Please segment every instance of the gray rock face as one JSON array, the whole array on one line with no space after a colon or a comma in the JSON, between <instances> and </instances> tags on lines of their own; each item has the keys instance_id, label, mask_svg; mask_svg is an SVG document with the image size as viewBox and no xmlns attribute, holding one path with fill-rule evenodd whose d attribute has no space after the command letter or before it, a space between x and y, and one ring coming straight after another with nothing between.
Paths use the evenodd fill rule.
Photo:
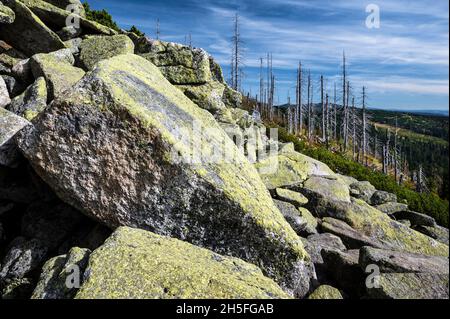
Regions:
<instances>
[{"instance_id":1,"label":"gray rock face","mask_svg":"<svg viewBox=\"0 0 450 319\"><path fill-rule=\"evenodd\" d=\"M298 209L293 205L289 203L277 200L274 200L274 202L286 220L291 226L297 234L301 234L307 226L307 222L306 220L302 218Z\"/></svg>"},{"instance_id":2,"label":"gray rock face","mask_svg":"<svg viewBox=\"0 0 450 319\"><path fill-rule=\"evenodd\" d=\"M304 268L309 259L298 237L274 205L269 193L253 168L221 129L210 114L200 109L169 83L154 65L142 58L134 55L122 55L102 61L67 94L53 102L34 122L34 126L23 131L18 139L18 144L37 172L55 191L61 199L88 215L113 228L123 224L182 239L227 255L237 256L261 266L264 272L292 292L309 286L304 280ZM180 138L180 134L187 136L192 133L191 124L196 121L207 128L208 150L221 150L227 144L226 154L233 155L238 162L211 162L209 153L194 165L186 160L190 154L190 142Z\"/></svg>"},{"instance_id":3,"label":"gray rock face","mask_svg":"<svg viewBox=\"0 0 450 319\"><path fill-rule=\"evenodd\" d=\"M323 199L325 198L329 201L333 201L350 202L350 194L349 189L345 183L333 176L312 176L304 182L302 192L308 197L313 197L313 199ZM314 203L317 200L313 200Z\"/></svg>"},{"instance_id":4,"label":"gray rock face","mask_svg":"<svg viewBox=\"0 0 450 319\"><path fill-rule=\"evenodd\" d=\"M36 53L45 53L55 51L64 48L65 46L55 33L46 26L42 22L23 2L16 0L8 0L7 4L15 13L16 17L13 23L2 25L0 29L0 38L4 40L15 48L20 50L29 56L30 56Z\"/></svg>"},{"instance_id":5,"label":"gray rock face","mask_svg":"<svg viewBox=\"0 0 450 319\"><path fill-rule=\"evenodd\" d=\"M317 269L317 265L322 264L323 260L321 254L322 249L327 249L331 250L344 251L347 249L340 238L332 234L328 233L321 233L319 234L315 234L307 237L305 241L305 248L311 257L311 258Z\"/></svg>"},{"instance_id":6,"label":"gray rock face","mask_svg":"<svg viewBox=\"0 0 450 319\"><path fill-rule=\"evenodd\" d=\"M372 298L393 299L449 299L449 278L448 274L413 273L388 273L379 275L379 288L368 288L367 291L368 297Z\"/></svg>"},{"instance_id":7,"label":"gray rock face","mask_svg":"<svg viewBox=\"0 0 450 319\"><path fill-rule=\"evenodd\" d=\"M369 237L359 232L351 227L346 223L340 220L335 219L326 217L323 221L321 225L323 231L331 233L341 238L344 243L348 248L353 249L358 249L365 246L383 247L382 243L379 242L375 239Z\"/></svg>"},{"instance_id":8,"label":"gray rock face","mask_svg":"<svg viewBox=\"0 0 450 319\"><path fill-rule=\"evenodd\" d=\"M81 282L81 277L87 265L90 253L90 249L72 248L66 255L58 256L47 261L43 267L41 275L37 285L31 297L33 299L73 299L75 296L78 289L67 285L67 282L71 283L69 276L72 275L79 276L77 279Z\"/></svg>"},{"instance_id":9,"label":"gray rock face","mask_svg":"<svg viewBox=\"0 0 450 319\"><path fill-rule=\"evenodd\" d=\"M397 196L394 194L383 191L375 191L370 199L371 204L374 205L380 205L388 203L396 203L397 201Z\"/></svg>"},{"instance_id":10,"label":"gray rock face","mask_svg":"<svg viewBox=\"0 0 450 319\"><path fill-rule=\"evenodd\" d=\"M416 230L447 245L449 245L449 229L441 226L436 225L432 227L428 226L417 226Z\"/></svg>"},{"instance_id":11,"label":"gray rock face","mask_svg":"<svg viewBox=\"0 0 450 319\"><path fill-rule=\"evenodd\" d=\"M361 199L368 203L370 203L371 198L376 191L375 187L369 182L367 181L358 181L350 185L350 189L352 189L358 191L354 193L355 195L354 197Z\"/></svg>"},{"instance_id":12,"label":"gray rock face","mask_svg":"<svg viewBox=\"0 0 450 319\"><path fill-rule=\"evenodd\" d=\"M359 263L364 270L368 265L373 264L377 265L382 273L394 273L415 272L449 274L449 261L447 257L433 256L428 256L388 250L377 249L370 247L363 247L360 252L360 256Z\"/></svg>"},{"instance_id":13,"label":"gray rock face","mask_svg":"<svg viewBox=\"0 0 450 319\"><path fill-rule=\"evenodd\" d=\"M47 88L45 79L42 77L40 77L31 85L20 95L13 99L11 103L7 109L12 112L16 114L21 116L30 121L42 111L47 105Z\"/></svg>"},{"instance_id":14,"label":"gray rock face","mask_svg":"<svg viewBox=\"0 0 450 319\"><path fill-rule=\"evenodd\" d=\"M47 84L48 100L51 100L63 93L65 91L71 88L83 77L85 73L82 69L72 66L73 62L73 57L70 53L70 50L62 50L48 54L38 54L33 56L30 61L32 72L35 78L44 77Z\"/></svg>"},{"instance_id":15,"label":"gray rock face","mask_svg":"<svg viewBox=\"0 0 450 319\"><path fill-rule=\"evenodd\" d=\"M31 71L31 67L29 62L29 58L18 61L13 67L12 70L13 75L19 79L24 83L29 83L33 82L34 79Z\"/></svg>"},{"instance_id":16,"label":"gray rock face","mask_svg":"<svg viewBox=\"0 0 450 319\"><path fill-rule=\"evenodd\" d=\"M343 289L353 297L360 297L365 292L364 285L364 268L361 268L359 264L359 250L340 251L326 248L321 251L322 257L324 262L324 266L329 277L336 283L339 288Z\"/></svg>"},{"instance_id":17,"label":"gray rock face","mask_svg":"<svg viewBox=\"0 0 450 319\"><path fill-rule=\"evenodd\" d=\"M15 97L24 91L26 87L24 85L20 80L18 80L12 76L6 75L5 75L0 76L2 77L6 84L9 94L11 98Z\"/></svg>"},{"instance_id":18,"label":"gray rock face","mask_svg":"<svg viewBox=\"0 0 450 319\"><path fill-rule=\"evenodd\" d=\"M22 237L18 237L11 243L11 247L7 253L2 263L2 268L0 272L0 283L6 283L16 279L21 279L41 265L44 261L48 250L41 242L35 239L28 241Z\"/></svg>"},{"instance_id":19,"label":"gray rock face","mask_svg":"<svg viewBox=\"0 0 450 319\"><path fill-rule=\"evenodd\" d=\"M0 107L4 107L3 108L11 102L11 98L10 100L8 89L4 80L3 77L0 77Z\"/></svg>"},{"instance_id":20,"label":"gray rock face","mask_svg":"<svg viewBox=\"0 0 450 319\"><path fill-rule=\"evenodd\" d=\"M408 210L408 205L406 204L394 202L388 202L376 206L377 209L389 215L395 214L395 213L403 211Z\"/></svg>"},{"instance_id":21,"label":"gray rock face","mask_svg":"<svg viewBox=\"0 0 450 319\"><path fill-rule=\"evenodd\" d=\"M21 129L30 124L28 121L0 107L0 165L9 166L16 166L16 162L19 155L15 144L13 138Z\"/></svg>"},{"instance_id":22,"label":"gray rock face","mask_svg":"<svg viewBox=\"0 0 450 319\"><path fill-rule=\"evenodd\" d=\"M403 210L401 211L395 212L393 216L397 219L403 219L408 220L411 222L412 226L420 226L435 227L436 223L435 219L431 217L424 214L419 213L407 210Z\"/></svg>"}]
</instances>

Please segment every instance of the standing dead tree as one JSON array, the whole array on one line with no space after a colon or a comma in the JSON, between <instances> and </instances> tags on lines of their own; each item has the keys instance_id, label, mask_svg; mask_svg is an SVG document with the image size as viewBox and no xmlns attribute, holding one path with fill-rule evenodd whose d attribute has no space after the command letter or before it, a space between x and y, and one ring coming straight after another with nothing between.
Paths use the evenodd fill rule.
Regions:
<instances>
[{"instance_id":1,"label":"standing dead tree","mask_svg":"<svg viewBox=\"0 0 450 319\"><path fill-rule=\"evenodd\" d=\"M242 43L240 33L240 23L239 16L236 12L233 23L234 23L233 32L232 43L231 66L231 77L230 84L233 89L237 91L240 85L240 79L242 74L241 70L242 62Z\"/></svg>"},{"instance_id":2,"label":"standing dead tree","mask_svg":"<svg viewBox=\"0 0 450 319\"><path fill-rule=\"evenodd\" d=\"M366 159L367 153L366 155L367 149L367 138L366 134L367 130L366 111L366 89L367 88L363 87L362 96L362 140L361 144L362 150L362 160L367 166L367 157Z\"/></svg>"}]
</instances>

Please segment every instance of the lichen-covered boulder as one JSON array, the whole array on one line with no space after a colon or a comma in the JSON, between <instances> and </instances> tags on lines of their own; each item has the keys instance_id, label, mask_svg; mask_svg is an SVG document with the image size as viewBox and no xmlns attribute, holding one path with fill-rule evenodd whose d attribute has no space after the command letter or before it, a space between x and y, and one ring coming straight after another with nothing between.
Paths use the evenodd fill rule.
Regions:
<instances>
[{"instance_id":1,"label":"lichen-covered boulder","mask_svg":"<svg viewBox=\"0 0 450 319\"><path fill-rule=\"evenodd\" d=\"M44 22L49 25L57 27L60 29L67 26L67 21L73 21L73 19L76 15L64 9L62 9L46 1L38 0L21 0L30 10ZM78 16L80 26L83 31L88 34L97 34L112 35L117 34L117 32L97 22L86 19L82 16Z\"/></svg>"},{"instance_id":2,"label":"lichen-covered boulder","mask_svg":"<svg viewBox=\"0 0 450 319\"><path fill-rule=\"evenodd\" d=\"M19 154L15 144L13 138L19 130L30 124L28 121L3 108L0 107L0 165L9 166L15 166Z\"/></svg>"},{"instance_id":3,"label":"lichen-covered boulder","mask_svg":"<svg viewBox=\"0 0 450 319\"><path fill-rule=\"evenodd\" d=\"M205 84L212 80L208 54L204 50L193 48L179 44L153 40L143 37L139 41L136 47L136 52L149 61L158 66L163 74L172 84L181 85Z\"/></svg>"},{"instance_id":4,"label":"lichen-covered boulder","mask_svg":"<svg viewBox=\"0 0 450 319\"><path fill-rule=\"evenodd\" d=\"M15 14L13 10L6 6L1 3L0 4L0 24L10 24L14 22L15 18Z\"/></svg>"},{"instance_id":5,"label":"lichen-covered boulder","mask_svg":"<svg viewBox=\"0 0 450 319\"><path fill-rule=\"evenodd\" d=\"M370 201L373 195L377 190L375 188L370 182L366 181L358 181L350 185L350 189L355 190L358 192L353 192L353 196L357 198L361 199L368 203L370 203Z\"/></svg>"},{"instance_id":6,"label":"lichen-covered boulder","mask_svg":"<svg viewBox=\"0 0 450 319\"><path fill-rule=\"evenodd\" d=\"M275 190L275 194L277 198L283 201L285 201L297 206L303 206L307 204L308 200L305 196L300 193L288 189L278 188L276 189Z\"/></svg>"},{"instance_id":7,"label":"lichen-covered boulder","mask_svg":"<svg viewBox=\"0 0 450 319\"><path fill-rule=\"evenodd\" d=\"M408 252L429 255L448 256L449 252L449 247L404 225L393 220L387 215L359 199L352 199L351 203L331 201L321 201L315 209L315 213L319 216L328 216L345 222L356 232L371 240L367 245L379 248L387 248L395 250L402 250ZM380 244L381 247L374 246Z\"/></svg>"},{"instance_id":8,"label":"lichen-covered boulder","mask_svg":"<svg viewBox=\"0 0 450 319\"><path fill-rule=\"evenodd\" d=\"M15 48L20 50L29 56L30 56L36 53L45 53L55 51L64 48L65 46L55 33L46 26L22 1L16 0L8 0L6 4L15 12L16 17L13 23L9 24L3 24L0 28L0 39L4 40Z\"/></svg>"},{"instance_id":9,"label":"lichen-covered boulder","mask_svg":"<svg viewBox=\"0 0 450 319\"><path fill-rule=\"evenodd\" d=\"M449 229L441 226L436 225L432 227L428 226L420 226L416 227L416 230L426 235L435 239L440 242L445 243L443 244L449 245Z\"/></svg>"},{"instance_id":10,"label":"lichen-covered boulder","mask_svg":"<svg viewBox=\"0 0 450 319\"><path fill-rule=\"evenodd\" d=\"M331 233L341 238L345 245L349 248L354 249L358 249L366 245L372 245L376 247L383 247L383 244L376 240L371 238L360 232L354 229L345 222L334 218L324 217L321 223L321 227L324 232Z\"/></svg>"},{"instance_id":11,"label":"lichen-covered boulder","mask_svg":"<svg viewBox=\"0 0 450 319\"><path fill-rule=\"evenodd\" d=\"M309 235L304 242L305 249L309 254L317 270L319 265L323 264L323 259L321 255L322 249L326 248L331 250L332 249L340 251L345 251L346 247L340 238L330 233L322 233L318 234Z\"/></svg>"},{"instance_id":12,"label":"lichen-covered boulder","mask_svg":"<svg viewBox=\"0 0 450 319\"><path fill-rule=\"evenodd\" d=\"M318 300L325 299L329 299L334 300L343 299L341 292L337 289L331 286L327 285L320 285L310 296L309 294L308 299L320 299Z\"/></svg>"},{"instance_id":13,"label":"lichen-covered boulder","mask_svg":"<svg viewBox=\"0 0 450 319\"><path fill-rule=\"evenodd\" d=\"M375 191L370 199L370 203L373 205L380 205L388 203L393 203L397 202L397 196L394 194L388 192L382 191Z\"/></svg>"},{"instance_id":14,"label":"lichen-covered boulder","mask_svg":"<svg viewBox=\"0 0 450 319\"><path fill-rule=\"evenodd\" d=\"M223 254L240 257L261 267L264 273L274 279L290 292L297 290L306 293L309 279L306 275L309 259L298 237L277 209L257 173L219 126L211 114L199 108L166 80L153 64L136 55L121 55L101 62L67 93L54 101L36 120L33 127L25 129L17 139L21 149L36 171L55 191L61 199L112 228L124 225L147 229L159 234L175 237ZM196 128L203 128L203 136L199 141ZM216 155L227 154L225 158ZM192 150L202 150L198 154Z\"/></svg>"},{"instance_id":15,"label":"lichen-covered boulder","mask_svg":"<svg viewBox=\"0 0 450 319\"><path fill-rule=\"evenodd\" d=\"M80 46L80 60L86 70L92 70L99 61L123 54L130 54L134 53L134 44L127 35L115 35L113 36L93 36L83 40Z\"/></svg>"},{"instance_id":16,"label":"lichen-covered boulder","mask_svg":"<svg viewBox=\"0 0 450 319\"><path fill-rule=\"evenodd\" d=\"M178 85L177 87L190 99L200 107L214 114L218 111L222 109L227 108L223 100L223 94L226 87L221 83L212 81L202 85Z\"/></svg>"},{"instance_id":17,"label":"lichen-covered boulder","mask_svg":"<svg viewBox=\"0 0 450 319\"><path fill-rule=\"evenodd\" d=\"M28 278L21 278L19 279L13 279L5 283L0 293L1 299L6 300L10 299L11 300L22 300L29 299L30 295L33 290L35 284L32 279Z\"/></svg>"},{"instance_id":18,"label":"lichen-covered boulder","mask_svg":"<svg viewBox=\"0 0 450 319\"><path fill-rule=\"evenodd\" d=\"M393 217L397 219L405 219L410 221L413 226L421 226L434 227L437 225L435 220L434 218L430 216L405 209L401 210L400 209L395 212L394 211Z\"/></svg>"},{"instance_id":19,"label":"lichen-covered boulder","mask_svg":"<svg viewBox=\"0 0 450 319\"><path fill-rule=\"evenodd\" d=\"M369 265L377 265L382 273L395 273L412 272L449 274L449 261L448 257L436 256L429 256L398 251L378 249L371 247L363 247L360 251L359 263L364 270Z\"/></svg>"},{"instance_id":20,"label":"lichen-covered boulder","mask_svg":"<svg viewBox=\"0 0 450 319\"><path fill-rule=\"evenodd\" d=\"M13 99L7 109L12 112L23 117L29 121L33 119L42 111L46 108L47 104L47 86L44 77L40 77L32 84L20 95Z\"/></svg>"},{"instance_id":21,"label":"lichen-covered boulder","mask_svg":"<svg viewBox=\"0 0 450 319\"><path fill-rule=\"evenodd\" d=\"M350 202L350 194L349 189L344 183L334 176L311 176L303 183L303 187L301 189L302 192L315 202L319 199L325 199L328 201L333 201Z\"/></svg>"},{"instance_id":22,"label":"lichen-covered boulder","mask_svg":"<svg viewBox=\"0 0 450 319\"><path fill-rule=\"evenodd\" d=\"M89 262L84 277L84 282L76 295L77 299L178 299L257 299L290 298L274 281L264 276L257 267L236 258L222 256L205 249L171 238L160 236L143 230L121 227L99 248L90 255Z\"/></svg>"},{"instance_id":23,"label":"lichen-covered boulder","mask_svg":"<svg viewBox=\"0 0 450 319\"><path fill-rule=\"evenodd\" d=\"M0 108L3 108L8 105L11 101L6 83L3 78L4 77L0 77Z\"/></svg>"},{"instance_id":24,"label":"lichen-covered boulder","mask_svg":"<svg viewBox=\"0 0 450 319\"><path fill-rule=\"evenodd\" d=\"M67 55L59 56L54 53L49 54L38 54L33 56L30 60L32 72L35 78L44 77L47 84L48 100L52 100L67 90L72 88L84 75L85 73L82 69L75 67L67 60Z\"/></svg>"},{"instance_id":25,"label":"lichen-covered boulder","mask_svg":"<svg viewBox=\"0 0 450 319\"><path fill-rule=\"evenodd\" d=\"M307 222L306 220L302 218L298 209L293 205L284 201L274 200L275 203L278 208L283 215L286 220L291 226L297 234L302 235L304 231L307 226Z\"/></svg>"},{"instance_id":26,"label":"lichen-covered boulder","mask_svg":"<svg viewBox=\"0 0 450 319\"><path fill-rule=\"evenodd\" d=\"M334 174L328 166L316 160L297 152L292 152L266 158L255 164L255 166L259 171L261 178L268 189L273 189L286 187L300 184L313 175L322 176L326 176Z\"/></svg>"},{"instance_id":27,"label":"lichen-covered boulder","mask_svg":"<svg viewBox=\"0 0 450 319\"><path fill-rule=\"evenodd\" d=\"M32 299L73 299L77 292L77 284L81 284L81 277L87 265L90 252L91 250L74 247L65 255L54 257L47 261L42 268L42 271L38 283L31 296Z\"/></svg>"},{"instance_id":28,"label":"lichen-covered boulder","mask_svg":"<svg viewBox=\"0 0 450 319\"><path fill-rule=\"evenodd\" d=\"M404 211L408 210L408 205L406 204L394 202L388 202L386 203L385 203L375 206L378 210L383 212L389 215L395 214L395 213Z\"/></svg>"},{"instance_id":29,"label":"lichen-covered boulder","mask_svg":"<svg viewBox=\"0 0 450 319\"><path fill-rule=\"evenodd\" d=\"M80 0L44 0L49 3L50 3L59 8L66 10L75 14L75 13L82 17L85 17L85 10L83 5Z\"/></svg>"},{"instance_id":30,"label":"lichen-covered boulder","mask_svg":"<svg viewBox=\"0 0 450 319\"><path fill-rule=\"evenodd\" d=\"M377 284L375 287L367 288L367 294L369 298L390 299L449 299L449 278L448 274L416 273L385 273L377 277Z\"/></svg>"}]
</instances>

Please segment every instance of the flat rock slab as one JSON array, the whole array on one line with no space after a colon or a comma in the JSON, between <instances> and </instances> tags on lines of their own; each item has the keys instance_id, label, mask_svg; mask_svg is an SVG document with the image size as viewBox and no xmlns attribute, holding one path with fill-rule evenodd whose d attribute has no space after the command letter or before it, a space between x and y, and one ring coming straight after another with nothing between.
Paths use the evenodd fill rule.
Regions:
<instances>
[{"instance_id":1,"label":"flat rock slab","mask_svg":"<svg viewBox=\"0 0 450 319\"><path fill-rule=\"evenodd\" d=\"M84 275L84 282L76 295L76 299L227 299L257 299L290 298L274 281L264 276L258 267L235 258L221 256L210 251L172 238L159 236L149 232L125 227L121 227L99 248L90 255L88 266Z\"/></svg>"},{"instance_id":2,"label":"flat rock slab","mask_svg":"<svg viewBox=\"0 0 450 319\"><path fill-rule=\"evenodd\" d=\"M350 194L348 186L335 176L311 176L305 181L303 185L302 192L314 202L318 199L322 199L325 198L330 201L350 202Z\"/></svg>"},{"instance_id":3,"label":"flat rock slab","mask_svg":"<svg viewBox=\"0 0 450 319\"><path fill-rule=\"evenodd\" d=\"M422 226L433 227L437 225L435 219L427 215L407 210L403 210L396 212L392 215L397 219L401 219L408 220L411 222L412 226Z\"/></svg>"},{"instance_id":4,"label":"flat rock slab","mask_svg":"<svg viewBox=\"0 0 450 319\"><path fill-rule=\"evenodd\" d=\"M368 297L372 298L389 299L449 299L449 278L448 274L411 273L387 273L379 275L378 288L368 288L367 291Z\"/></svg>"},{"instance_id":5,"label":"flat rock slab","mask_svg":"<svg viewBox=\"0 0 450 319\"><path fill-rule=\"evenodd\" d=\"M308 199L302 194L288 189L277 188L275 191L276 197L281 200L285 201L297 206L303 206L307 204L308 203Z\"/></svg>"},{"instance_id":6,"label":"flat rock slab","mask_svg":"<svg viewBox=\"0 0 450 319\"><path fill-rule=\"evenodd\" d=\"M364 246L368 245L378 247L383 247L382 243L375 240L354 229L346 223L340 220L332 218L324 218L321 224L321 227L324 232L328 232L340 237L346 246L351 249L358 249Z\"/></svg>"},{"instance_id":7,"label":"flat rock slab","mask_svg":"<svg viewBox=\"0 0 450 319\"><path fill-rule=\"evenodd\" d=\"M428 273L449 274L449 261L447 257L419 255L403 252L377 249L370 247L363 247L361 250L359 263L364 270L368 265L373 264L377 265L382 273L396 273L419 272Z\"/></svg>"},{"instance_id":8,"label":"flat rock slab","mask_svg":"<svg viewBox=\"0 0 450 319\"><path fill-rule=\"evenodd\" d=\"M395 213L403 211L408 210L408 205L406 204L394 202L389 202L385 203L375 206L377 209L389 215L395 214Z\"/></svg>"},{"instance_id":9,"label":"flat rock slab","mask_svg":"<svg viewBox=\"0 0 450 319\"><path fill-rule=\"evenodd\" d=\"M432 227L428 226L420 226L416 228L416 230L428 236L433 238L442 243L449 245L449 229L441 226L437 225Z\"/></svg>"}]
</instances>

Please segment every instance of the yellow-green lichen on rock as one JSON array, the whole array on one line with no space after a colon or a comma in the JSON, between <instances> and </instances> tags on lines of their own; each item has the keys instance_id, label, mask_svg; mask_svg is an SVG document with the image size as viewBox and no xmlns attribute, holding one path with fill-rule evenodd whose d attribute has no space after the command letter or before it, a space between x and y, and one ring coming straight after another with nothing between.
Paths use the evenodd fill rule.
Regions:
<instances>
[{"instance_id":1,"label":"yellow-green lichen on rock","mask_svg":"<svg viewBox=\"0 0 450 319\"><path fill-rule=\"evenodd\" d=\"M87 70L92 70L99 61L110 58L117 55L124 54L134 53L134 44L128 36L124 35L115 35L113 36L93 36L86 39L82 41L80 48L80 60L86 69Z\"/></svg>"},{"instance_id":2,"label":"yellow-green lichen on rock","mask_svg":"<svg viewBox=\"0 0 450 319\"><path fill-rule=\"evenodd\" d=\"M269 157L255 164L255 166L258 170L263 181L268 189L282 188L282 187L287 186L296 185L305 181L310 175L334 175L333 171L325 164L300 153L296 152L291 152Z\"/></svg>"},{"instance_id":3,"label":"yellow-green lichen on rock","mask_svg":"<svg viewBox=\"0 0 450 319\"><path fill-rule=\"evenodd\" d=\"M23 117L29 121L33 120L40 112L44 110L47 105L47 86L44 77L38 77L36 81L27 88L22 94L18 96L13 99L7 109L14 113Z\"/></svg>"},{"instance_id":4,"label":"yellow-green lichen on rock","mask_svg":"<svg viewBox=\"0 0 450 319\"><path fill-rule=\"evenodd\" d=\"M96 68L90 72L64 97L53 102L31 129L23 132L18 140L23 152L43 179L52 185L63 200L112 227L124 225L148 229L160 234L179 238L226 255L240 257L259 266L263 272L291 292L299 288L303 294L310 280L302 275L310 259L303 247L301 241L274 205L269 193L260 179L257 172L220 127L211 114L197 106L166 80L155 65L136 55L121 55L99 62ZM196 135L196 126L203 128L201 137ZM214 156L221 153L227 157Z\"/></svg>"},{"instance_id":5,"label":"yellow-green lichen on rock","mask_svg":"<svg viewBox=\"0 0 450 319\"><path fill-rule=\"evenodd\" d=\"M344 221L354 229L367 237L375 239L387 248L409 252L433 256L449 256L449 250L448 246L416 231L407 226L392 219L386 214L369 205L364 201L360 199L352 199L352 203L340 202L329 202L325 204L322 203L323 207L319 208L319 214L322 216L329 216Z\"/></svg>"},{"instance_id":6,"label":"yellow-green lichen on rock","mask_svg":"<svg viewBox=\"0 0 450 319\"><path fill-rule=\"evenodd\" d=\"M160 236L143 230L121 227L99 248L91 254L82 285L76 296L77 299L254 299L291 298L274 281L264 276L259 268L236 258L222 256L206 249L197 247L190 244L176 239Z\"/></svg>"},{"instance_id":7,"label":"yellow-green lichen on rock","mask_svg":"<svg viewBox=\"0 0 450 319\"><path fill-rule=\"evenodd\" d=\"M82 69L75 67L70 63L62 58L59 57L54 54L35 54L30 60L31 67L34 78L44 77L47 83L48 97L51 100L58 96L65 91L71 88L83 77L85 73Z\"/></svg>"},{"instance_id":8,"label":"yellow-green lichen on rock","mask_svg":"<svg viewBox=\"0 0 450 319\"><path fill-rule=\"evenodd\" d=\"M325 299L333 299L331 300L343 299L341 292L337 289L331 286L327 285L321 285L307 298L310 299L320 299L318 300Z\"/></svg>"}]
</instances>

